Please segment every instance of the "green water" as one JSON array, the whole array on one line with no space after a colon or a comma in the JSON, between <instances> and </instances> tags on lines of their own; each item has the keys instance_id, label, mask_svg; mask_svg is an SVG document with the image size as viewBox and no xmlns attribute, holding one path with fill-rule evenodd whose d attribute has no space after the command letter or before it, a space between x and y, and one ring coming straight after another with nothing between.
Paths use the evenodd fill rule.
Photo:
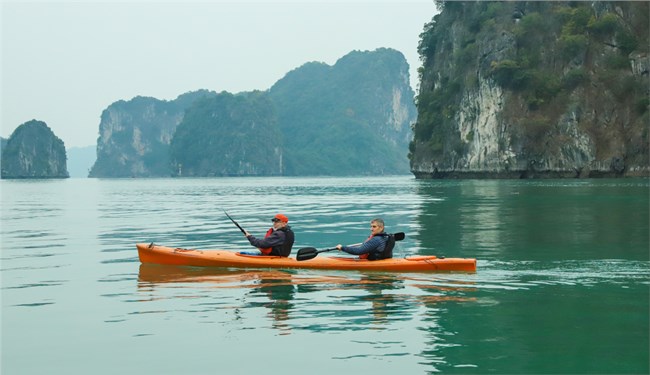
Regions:
<instances>
[{"instance_id":1,"label":"green water","mask_svg":"<svg viewBox=\"0 0 650 375\"><path fill-rule=\"evenodd\" d=\"M72 179L57 181L1 181L1 237L2 309L1 374L131 374L281 373L294 374L368 373L573 374L644 374L649 372L650 220L649 184L647 180L419 181L409 177L382 178L256 178L112 180ZM135 242L150 242L186 248L248 250L248 243L221 211L225 208L247 231L263 235L276 211L286 213L296 233L296 248L312 246L323 249L339 243L356 243L368 236L368 221L383 216L389 230L407 233L394 252L397 257L415 254L478 258L477 274L400 274L297 270L241 270L168 267L139 264Z\"/></svg>"}]
</instances>

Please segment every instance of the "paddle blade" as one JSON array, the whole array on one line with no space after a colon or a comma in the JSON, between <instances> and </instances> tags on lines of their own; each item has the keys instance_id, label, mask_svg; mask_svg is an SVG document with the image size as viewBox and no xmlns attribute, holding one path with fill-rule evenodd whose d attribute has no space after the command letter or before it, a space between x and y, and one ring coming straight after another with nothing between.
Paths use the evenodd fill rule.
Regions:
<instances>
[{"instance_id":1,"label":"paddle blade","mask_svg":"<svg viewBox=\"0 0 650 375\"><path fill-rule=\"evenodd\" d=\"M405 234L402 232L398 232L393 235L395 239L395 241L400 241L404 239L405 238Z\"/></svg>"},{"instance_id":2,"label":"paddle blade","mask_svg":"<svg viewBox=\"0 0 650 375\"><path fill-rule=\"evenodd\" d=\"M318 254L319 253L317 249L315 248L300 248L298 252L296 257L297 261L302 261L311 259L315 258Z\"/></svg>"}]
</instances>

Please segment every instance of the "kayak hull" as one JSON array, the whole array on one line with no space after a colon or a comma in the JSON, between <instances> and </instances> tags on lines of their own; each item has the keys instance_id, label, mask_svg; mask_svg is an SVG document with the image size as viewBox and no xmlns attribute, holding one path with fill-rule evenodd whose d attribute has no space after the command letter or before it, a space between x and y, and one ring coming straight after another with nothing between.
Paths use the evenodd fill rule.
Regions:
<instances>
[{"instance_id":1,"label":"kayak hull","mask_svg":"<svg viewBox=\"0 0 650 375\"><path fill-rule=\"evenodd\" d=\"M225 250L200 250L176 248L150 244L140 243L136 245L141 263L188 266L210 267L245 268L266 268L289 269L293 268L316 269L400 272L476 272L476 260L471 258L440 258L433 256L418 256L370 261L365 259L323 256L303 261L299 261L291 257L267 256L247 255Z\"/></svg>"}]
</instances>

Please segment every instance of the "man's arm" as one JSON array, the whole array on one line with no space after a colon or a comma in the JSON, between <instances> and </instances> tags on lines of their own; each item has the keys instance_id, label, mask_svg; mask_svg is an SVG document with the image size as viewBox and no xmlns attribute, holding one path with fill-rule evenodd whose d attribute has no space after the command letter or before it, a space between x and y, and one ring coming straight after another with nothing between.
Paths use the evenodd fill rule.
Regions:
<instances>
[{"instance_id":1,"label":"man's arm","mask_svg":"<svg viewBox=\"0 0 650 375\"><path fill-rule=\"evenodd\" d=\"M276 230L268 237L262 239L258 239L251 235L247 237L251 245L252 245L258 248L268 248L280 245L284 243L285 235L282 231Z\"/></svg>"},{"instance_id":2,"label":"man's arm","mask_svg":"<svg viewBox=\"0 0 650 375\"><path fill-rule=\"evenodd\" d=\"M343 246L342 249L344 252L355 255L359 255L373 252L381 246L384 242L383 237L375 236L369 240L359 245L355 246Z\"/></svg>"}]
</instances>

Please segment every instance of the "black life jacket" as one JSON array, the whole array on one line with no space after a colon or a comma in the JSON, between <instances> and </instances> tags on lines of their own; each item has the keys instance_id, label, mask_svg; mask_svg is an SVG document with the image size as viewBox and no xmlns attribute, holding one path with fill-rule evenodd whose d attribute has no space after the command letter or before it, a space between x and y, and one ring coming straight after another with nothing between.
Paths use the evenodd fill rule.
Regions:
<instances>
[{"instance_id":1,"label":"black life jacket","mask_svg":"<svg viewBox=\"0 0 650 375\"><path fill-rule=\"evenodd\" d=\"M385 243L384 250L380 252L372 252L368 254L368 260L373 260L388 259L392 258L392 252L395 245L395 238L393 234L387 233L380 233L375 236L379 236L386 237L386 241Z\"/></svg>"},{"instance_id":2,"label":"black life jacket","mask_svg":"<svg viewBox=\"0 0 650 375\"><path fill-rule=\"evenodd\" d=\"M285 227L277 230L283 231L285 234L285 239L282 245L277 246L273 247L270 255L273 255L287 257L290 255L295 238L294 233L289 226Z\"/></svg>"}]
</instances>

